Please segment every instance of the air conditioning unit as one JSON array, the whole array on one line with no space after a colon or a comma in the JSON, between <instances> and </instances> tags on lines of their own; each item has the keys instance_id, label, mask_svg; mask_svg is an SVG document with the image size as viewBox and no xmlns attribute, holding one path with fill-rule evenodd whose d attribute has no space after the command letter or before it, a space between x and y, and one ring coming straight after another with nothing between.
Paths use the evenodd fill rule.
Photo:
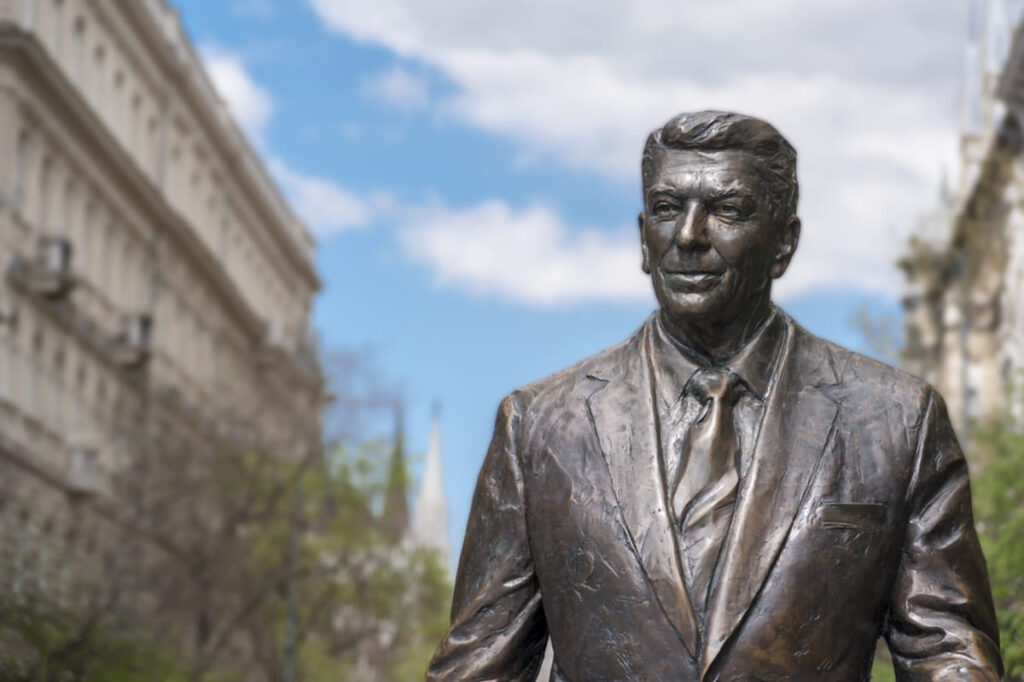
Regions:
<instances>
[{"instance_id":1,"label":"air conditioning unit","mask_svg":"<svg viewBox=\"0 0 1024 682\"><path fill-rule=\"evenodd\" d=\"M75 281L71 268L73 249L70 240L61 236L41 236L38 241L35 259L31 262L28 275L28 286L34 293L51 298L59 298L64 296L73 288Z\"/></svg>"},{"instance_id":2,"label":"air conditioning unit","mask_svg":"<svg viewBox=\"0 0 1024 682\"><path fill-rule=\"evenodd\" d=\"M18 316L18 312L12 301L10 294L6 287L0 286L0 326L6 325L10 328L16 327Z\"/></svg>"},{"instance_id":3,"label":"air conditioning unit","mask_svg":"<svg viewBox=\"0 0 1024 682\"><path fill-rule=\"evenodd\" d=\"M68 456L67 485L69 491L76 495L87 496L95 494L99 489L99 478L98 453L95 447L81 444L71 446Z\"/></svg>"},{"instance_id":4,"label":"air conditioning unit","mask_svg":"<svg viewBox=\"0 0 1024 682\"><path fill-rule=\"evenodd\" d=\"M143 365L150 356L151 342L152 319L148 314L140 313L134 313L123 316L121 323L121 331L113 338L112 351L116 362L123 367L131 369L137 368Z\"/></svg>"},{"instance_id":5,"label":"air conditioning unit","mask_svg":"<svg viewBox=\"0 0 1024 682\"><path fill-rule=\"evenodd\" d=\"M267 322L265 337L265 345L269 348L281 350L287 350L288 342L287 328L283 320L279 318L274 318Z\"/></svg>"},{"instance_id":6,"label":"air conditioning unit","mask_svg":"<svg viewBox=\"0 0 1024 682\"><path fill-rule=\"evenodd\" d=\"M287 327L281 319L274 318L266 321L261 352L261 361L266 366L276 365L282 362L290 352L290 342L287 331Z\"/></svg>"}]
</instances>

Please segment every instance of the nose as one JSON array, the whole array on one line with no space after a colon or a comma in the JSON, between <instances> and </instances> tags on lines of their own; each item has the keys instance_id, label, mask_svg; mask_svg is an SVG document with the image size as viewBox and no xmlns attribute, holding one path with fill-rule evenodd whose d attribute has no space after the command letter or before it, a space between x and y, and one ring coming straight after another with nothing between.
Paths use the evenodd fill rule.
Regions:
<instances>
[{"instance_id":1,"label":"nose","mask_svg":"<svg viewBox=\"0 0 1024 682\"><path fill-rule=\"evenodd\" d=\"M677 227L675 239L676 245L684 249L703 246L707 246L707 212L697 200L690 200L686 204L677 222Z\"/></svg>"}]
</instances>

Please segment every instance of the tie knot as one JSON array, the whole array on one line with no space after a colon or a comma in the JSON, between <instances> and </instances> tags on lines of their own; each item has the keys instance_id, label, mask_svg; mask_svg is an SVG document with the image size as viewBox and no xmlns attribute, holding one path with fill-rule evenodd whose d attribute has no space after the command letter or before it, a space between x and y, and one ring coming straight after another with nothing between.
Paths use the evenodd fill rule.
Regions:
<instances>
[{"instance_id":1,"label":"tie knot","mask_svg":"<svg viewBox=\"0 0 1024 682\"><path fill-rule=\"evenodd\" d=\"M703 402L709 399L729 404L733 404L739 396L741 385L741 380L737 375L725 369L709 368L703 368L697 370L689 380L686 390Z\"/></svg>"}]
</instances>

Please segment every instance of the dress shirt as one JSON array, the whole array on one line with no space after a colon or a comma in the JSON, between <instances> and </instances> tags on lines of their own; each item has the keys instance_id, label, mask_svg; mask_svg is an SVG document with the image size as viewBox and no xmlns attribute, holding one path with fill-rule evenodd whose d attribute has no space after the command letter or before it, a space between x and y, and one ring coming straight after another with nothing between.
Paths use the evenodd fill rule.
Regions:
<instances>
[{"instance_id":1,"label":"dress shirt","mask_svg":"<svg viewBox=\"0 0 1024 682\"><path fill-rule=\"evenodd\" d=\"M752 339L731 359L718 366L736 374L743 382L745 389L734 410L734 418L741 449L740 476L748 469L763 412L764 404L774 380L780 343L785 333L785 322L775 308ZM697 368L715 366L708 359L700 358L697 353L676 340L664 329L660 316L656 314L651 355L659 424L664 425L676 402L685 401L683 422L690 425L698 420L704 408L700 402L684 394L684 389ZM677 471L679 462L664 462L665 454L661 447L667 482L675 479L668 475ZM659 433L659 445L670 442L673 434Z\"/></svg>"},{"instance_id":2,"label":"dress shirt","mask_svg":"<svg viewBox=\"0 0 1024 682\"><path fill-rule=\"evenodd\" d=\"M716 365L687 348L668 334L658 315L651 343L651 351L654 391L659 420L659 449L662 459L666 499L672 501L689 454L684 446L686 433L695 427L710 407L705 396L703 401L685 388L695 372L702 368L713 368L727 371L738 377L738 399L731 411L732 424L739 447L738 473L741 481L749 466L768 394L773 384L777 357L786 328L782 317L775 309L746 345L727 362ZM711 577L731 519L731 510L723 512L730 515L710 524L702 524L702 550L688 549L686 543L695 541L675 515L680 511L670 502L670 508L677 534L680 557L684 568L688 590L700 588L689 596L703 628L707 586ZM687 486L698 491L717 482L687 479Z\"/></svg>"}]
</instances>

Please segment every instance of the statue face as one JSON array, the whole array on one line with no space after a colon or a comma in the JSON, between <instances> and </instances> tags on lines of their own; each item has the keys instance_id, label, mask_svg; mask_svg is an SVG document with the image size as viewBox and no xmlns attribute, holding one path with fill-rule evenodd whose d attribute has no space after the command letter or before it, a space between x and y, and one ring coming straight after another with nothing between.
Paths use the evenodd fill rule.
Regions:
<instances>
[{"instance_id":1,"label":"statue face","mask_svg":"<svg viewBox=\"0 0 1024 682\"><path fill-rule=\"evenodd\" d=\"M775 225L764 184L758 173L756 158L744 150L699 151L664 149L658 153L650 185L644 188L644 209L639 218L645 271L651 274L655 292L663 312L676 321L731 321L753 312L754 307L765 300L772 279L783 274L795 249L800 223L795 217L786 225Z\"/></svg>"}]
</instances>

